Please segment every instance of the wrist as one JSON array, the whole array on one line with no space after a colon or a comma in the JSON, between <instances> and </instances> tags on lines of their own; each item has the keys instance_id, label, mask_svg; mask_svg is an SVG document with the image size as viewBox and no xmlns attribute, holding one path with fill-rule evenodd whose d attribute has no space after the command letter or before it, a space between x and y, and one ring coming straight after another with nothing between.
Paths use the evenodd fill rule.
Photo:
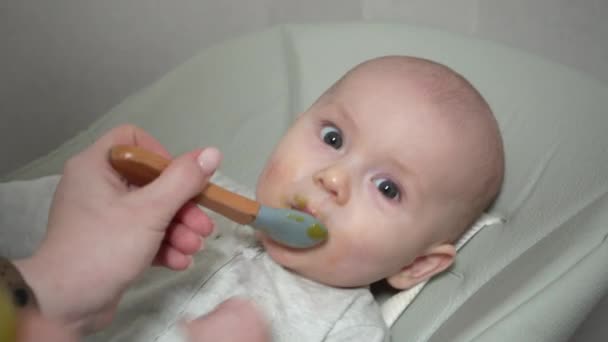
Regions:
<instances>
[{"instance_id":1,"label":"wrist","mask_svg":"<svg viewBox=\"0 0 608 342\"><path fill-rule=\"evenodd\" d=\"M19 309L31 309L38 310L38 302L35 294L29 284L28 280L25 276L23 270L18 266L16 262L12 262L4 258L0 258L0 280L7 288L12 299L14 306Z\"/></svg>"},{"instance_id":2,"label":"wrist","mask_svg":"<svg viewBox=\"0 0 608 342\"><path fill-rule=\"evenodd\" d=\"M13 263L33 292L37 301L39 311L45 316L80 334L86 334L98 330L96 327L98 319L96 312L89 312L86 307L79 299L79 293L75 293L68 286L71 280L60 274L57 269L50 267L48 258L35 255L31 257L14 261Z\"/></svg>"},{"instance_id":3,"label":"wrist","mask_svg":"<svg viewBox=\"0 0 608 342\"><path fill-rule=\"evenodd\" d=\"M60 285L58 282L57 274L53 275L48 265L40 264L35 256L27 258L16 260L12 263L29 286L37 301L37 307L43 316L56 320L60 323L77 329L80 324L77 319L66 314L69 310L69 303L65 303L61 304L56 302L61 296Z\"/></svg>"}]
</instances>

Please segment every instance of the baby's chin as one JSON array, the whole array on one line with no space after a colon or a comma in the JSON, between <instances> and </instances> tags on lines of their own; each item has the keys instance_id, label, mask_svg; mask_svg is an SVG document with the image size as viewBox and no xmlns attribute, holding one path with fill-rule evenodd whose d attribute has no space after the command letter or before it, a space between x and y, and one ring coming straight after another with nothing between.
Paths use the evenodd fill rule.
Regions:
<instances>
[{"instance_id":1,"label":"baby's chin","mask_svg":"<svg viewBox=\"0 0 608 342\"><path fill-rule=\"evenodd\" d=\"M264 247L266 251L271 257L276 262L284 266L289 266L284 264L289 255L301 255L309 253L313 248L293 248L272 239L266 234L260 231L256 231L256 238L261 242Z\"/></svg>"},{"instance_id":2,"label":"baby's chin","mask_svg":"<svg viewBox=\"0 0 608 342\"><path fill-rule=\"evenodd\" d=\"M293 248L269 238L267 235L261 232L256 232L256 236L263 246L266 252L274 262L297 273L307 273L305 271L318 255L320 251L319 250L323 245L310 248Z\"/></svg>"},{"instance_id":3,"label":"baby's chin","mask_svg":"<svg viewBox=\"0 0 608 342\"><path fill-rule=\"evenodd\" d=\"M319 250L323 248L323 244L316 247L302 249L298 248L293 248L280 243L271 239L265 234L260 232L256 232L257 237L264 247L269 256L278 264L287 269L309 279L331 286L346 287L350 287L343 284L336 278L334 272L325 273L314 260L320 256L324 255L324 251Z\"/></svg>"}]
</instances>

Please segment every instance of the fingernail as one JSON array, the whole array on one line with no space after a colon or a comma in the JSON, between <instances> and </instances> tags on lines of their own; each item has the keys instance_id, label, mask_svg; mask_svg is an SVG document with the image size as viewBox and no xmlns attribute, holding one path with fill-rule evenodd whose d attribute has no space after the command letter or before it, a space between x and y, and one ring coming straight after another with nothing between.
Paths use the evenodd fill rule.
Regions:
<instances>
[{"instance_id":1,"label":"fingernail","mask_svg":"<svg viewBox=\"0 0 608 342\"><path fill-rule=\"evenodd\" d=\"M205 175L209 175L213 173L217 168L221 159L221 155L219 151L214 147L204 149L198 157L198 162L202 170Z\"/></svg>"}]
</instances>

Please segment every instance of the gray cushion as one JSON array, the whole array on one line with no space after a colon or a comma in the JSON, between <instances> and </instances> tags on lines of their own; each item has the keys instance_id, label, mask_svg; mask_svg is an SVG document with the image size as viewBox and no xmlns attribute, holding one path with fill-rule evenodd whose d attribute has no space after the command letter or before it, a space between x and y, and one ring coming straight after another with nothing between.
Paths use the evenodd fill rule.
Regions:
<instances>
[{"instance_id":1,"label":"gray cushion","mask_svg":"<svg viewBox=\"0 0 608 342\"><path fill-rule=\"evenodd\" d=\"M414 341L555 341L566 340L585 315L606 291L608 284L606 236L608 232L606 193L608 189L608 112L608 89L588 76L534 56L492 43L438 31L397 24L285 25L238 39L204 51L154 84L129 98L81 134L51 154L9 175L8 179L35 177L60 171L63 161L107 129L121 122L133 122L152 132L175 153L198 146L215 144L225 152L224 173L251 186L275 142L297 113L303 110L329 85L351 66L370 57L389 54L409 54L433 59L453 67L475 84L493 107L505 139L507 169L504 188L492 211L508 218L506 223L481 232L463 250L451 271L432 280L393 327L395 340Z\"/></svg>"}]
</instances>

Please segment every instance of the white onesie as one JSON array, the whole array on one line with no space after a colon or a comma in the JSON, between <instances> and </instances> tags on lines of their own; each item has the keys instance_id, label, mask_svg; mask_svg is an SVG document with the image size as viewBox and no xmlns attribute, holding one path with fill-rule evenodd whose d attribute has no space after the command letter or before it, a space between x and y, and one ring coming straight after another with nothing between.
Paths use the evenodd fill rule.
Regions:
<instances>
[{"instance_id":1,"label":"white onesie","mask_svg":"<svg viewBox=\"0 0 608 342\"><path fill-rule=\"evenodd\" d=\"M330 287L307 279L285 269L273 261L256 242L251 227L238 225L216 214L210 213L216 223L215 233L205 241L205 249L196 255L194 263L187 271L177 272L161 269L153 269L125 296L113 325L99 334L89 337L87 341L163 342L182 341L178 323L185 318L194 318L206 313L228 298L238 296L252 299L263 313L271 326L273 341L295 342L300 341L382 341L389 335L378 305L367 287L346 289Z\"/></svg>"}]
</instances>

